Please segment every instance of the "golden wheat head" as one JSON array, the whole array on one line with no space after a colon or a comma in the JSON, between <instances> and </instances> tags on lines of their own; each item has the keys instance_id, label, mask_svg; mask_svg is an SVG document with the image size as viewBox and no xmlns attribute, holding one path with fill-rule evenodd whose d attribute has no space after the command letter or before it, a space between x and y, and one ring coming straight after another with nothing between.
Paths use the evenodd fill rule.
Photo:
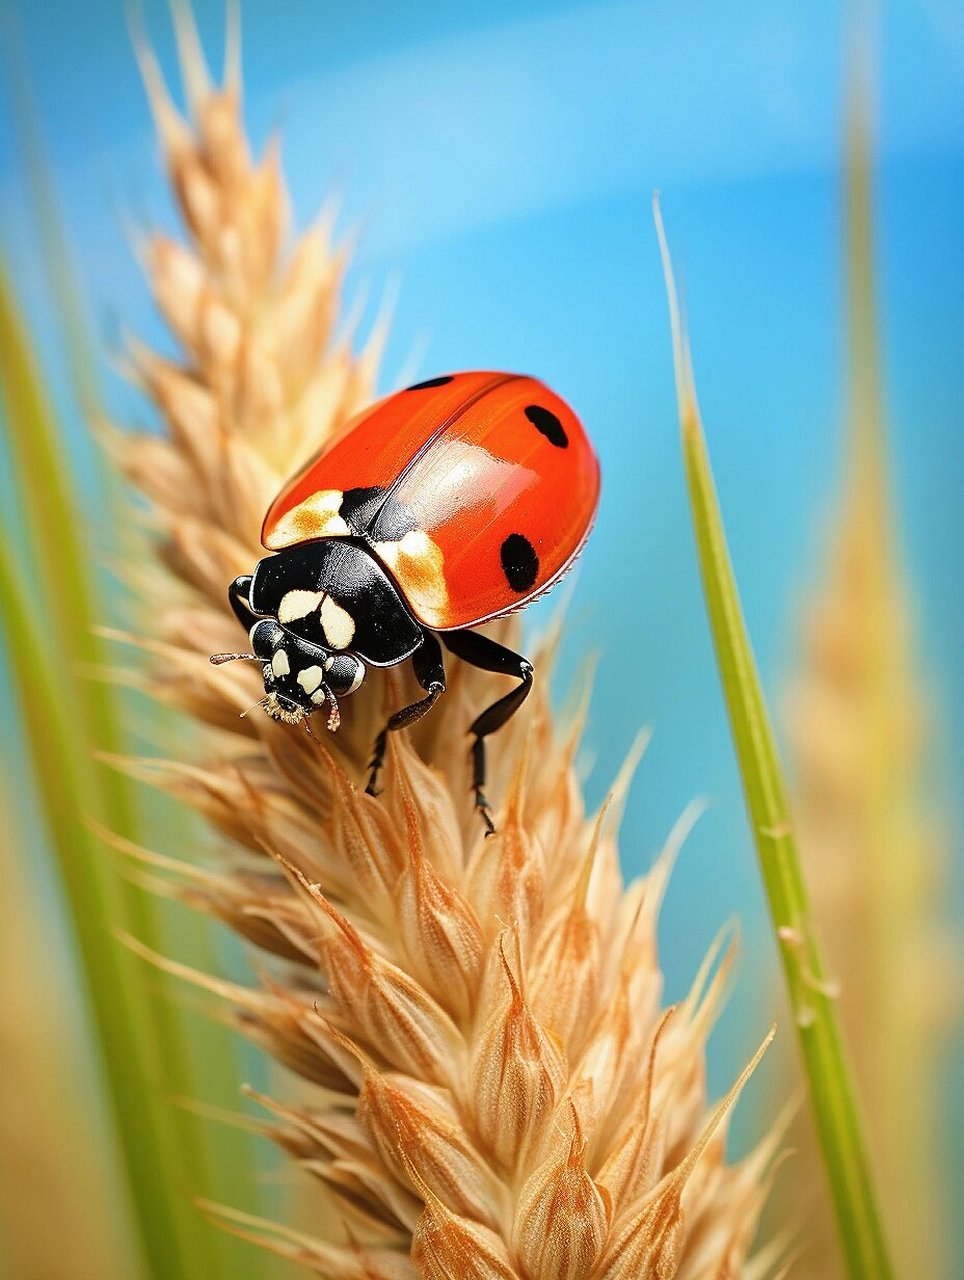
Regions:
<instances>
[{"instance_id":1,"label":"golden wheat head","mask_svg":"<svg viewBox=\"0 0 964 1280\"><path fill-rule=\"evenodd\" d=\"M328 1214L307 1234L223 1210L225 1220L327 1276L373 1280L456 1277L555 1280L763 1275L768 1259L745 1263L768 1180L772 1141L737 1166L724 1160L725 1115L751 1068L715 1110L706 1097L704 1050L734 951L709 957L686 1000L664 1011L655 936L657 911L672 857L694 815L684 815L651 873L626 889L620 877L612 809L587 817L574 767L581 718L559 733L545 696L546 651L530 703L493 742L491 787L499 831L487 840L471 804L466 730L475 710L491 701L499 679L457 667L444 700L416 732L392 736L381 796L371 797L358 785L375 732L405 695L404 678L390 672L347 703L340 732L315 738L249 710L262 692L254 663L212 668L208 655L237 646L237 624L227 608L226 586L257 561L262 512L286 476L371 398L377 341L358 359L334 333L343 263L323 222L289 244L287 202L275 146L254 160L242 129L236 41L231 38L223 88L210 84L189 14L177 18L189 114L176 111L149 48L138 51L186 239L151 234L141 248L154 297L181 349L176 360L133 345L132 368L166 425L162 436L116 433L112 443L123 471L148 503L166 576L151 583L152 691L205 726L200 759L137 766L195 807L228 839L220 869L180 868L186 894L272 957L257 989L205 980L231 1003L241 1029L308 1084L296 1103L269 1102L275 1138L333 1197L341 1227Z\"/></svg>"}]
</instances>

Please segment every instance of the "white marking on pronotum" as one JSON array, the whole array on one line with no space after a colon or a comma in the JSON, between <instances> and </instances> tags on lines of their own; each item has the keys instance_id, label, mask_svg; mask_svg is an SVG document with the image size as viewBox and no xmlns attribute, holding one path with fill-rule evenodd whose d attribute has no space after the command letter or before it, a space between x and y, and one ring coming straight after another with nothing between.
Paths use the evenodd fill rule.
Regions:
<instances>
[{"instance_id":1,"label":"white marking on pronotum","mask_svg":"<svg viewBox=\"0 0 964 1280\"><path fill-rule=\"evenodd\" d=\"M286 652L283 648L278 648L274 653L271 660L271 669L275 678L278 679L290 673L290 665L288 656Z\"/></svg>"},{"instance_id":2,"label":"white marking on pronotum","mask_svg":"<svg viewBox=\"0 0 964 1280\"><path fill-rule=\"evenodd\" d=\"M278 611L278 620L283 624L305 617L321 605L324 593L320 591L314 591L299 589L293 589L285 594L280 603Z\"/></svg>"},{"instance_id":3,"label":"white marking on pronotum","mask_svg":"<svg viewBox=\"0 0 964 1280\"><path fill-rule=\"evenodd\" d=\"M355 623L350 613L334 601L331 596L326 596L321 603L321 618L322 626L329 644L332 648L339 650L347 648L351 642L355 632Z\"/></svg>"},{"instance_id":4,"label":"white marking on pronotum","mask_svg":"<svg viewBox=\"0 0 964 1280\"><path fill-rule=\"evenodd\" d=\"M297 682L305 691L309 695L313 694L321 686L323 679L323 672L320 666L314 665L303 669L298 673Z\"/></svg>"}]
</instances>

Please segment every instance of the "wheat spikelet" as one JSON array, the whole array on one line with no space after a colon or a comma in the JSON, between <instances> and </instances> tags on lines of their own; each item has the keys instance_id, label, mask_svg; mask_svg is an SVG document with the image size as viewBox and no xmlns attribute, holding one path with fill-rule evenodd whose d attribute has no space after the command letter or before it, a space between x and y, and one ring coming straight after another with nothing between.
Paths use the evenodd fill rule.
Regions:
<instances>
[{"instance_id":1,"label":"wheat spikelet","mask_svg":"<svg viewBox=\"0 0 964 1280\"><path fill-rule=\"evenodd\" d=\"M226 585L259 559L258 531L267 502L294 467L371 396L375 350L356 360L332 335L342 264L320 225L286 248L286 202L276 147L252 161L239 118L240 82L233 39L223 88L210 85L189 15L181 11L178 24L190 119L173 107L149 48L138 51L188 242L150 236L142 250L153 293L183 352L176 362L134 345L131 366L167 426L161 438L115 433L111 444L127 477L148 498L168 579L151 583L152 690L208 727L201 762L141 761L126 766L184 798L228 837L234 852L223 870L179 869L189 899L226 922L274 959L260 987L251 989L192 975L234 1007L239 1027L312 1088L295 1103L265 1101L275 1140L331 1193L346 1229L307 1234L218 1210L233 1227L334 1278L513 1277L542 1280L737 1276L743 1268L769 1178L772 1141L735 1167L724 1160L726 1117L755 1060L716 1110L706 1098L704 1050L735 950L721 941L679 1008L663 1011L655 935L658 906L672 859L694 815L685 815L650 875L624 890L611 812L587 817L573 766L580 716L560 735L546 706L545 663L527 706L494 741L491 770L499 833L487 840L471 804L466 729L475 710L491 701L498 681L456 664L441 706L410 735L392 735L381 797L360 790L364 761L388 708L403 705L407 677L391 671L345 704L341 731L315 739L248 710L261 694L259 668L210 666L208 656L237 646L237 624L226 607Z\"/></svg>"}]
</instances>

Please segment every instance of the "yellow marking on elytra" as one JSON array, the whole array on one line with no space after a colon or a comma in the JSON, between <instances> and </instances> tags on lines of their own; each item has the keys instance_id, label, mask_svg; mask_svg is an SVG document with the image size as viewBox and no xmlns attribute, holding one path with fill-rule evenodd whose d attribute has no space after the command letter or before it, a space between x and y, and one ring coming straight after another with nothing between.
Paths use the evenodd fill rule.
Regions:
<instances>
[{"instance_id":1,"label":"yellow marking on elytra","mask_svg":"<svg viewBox=\"0 0 964 1280\"><path fill-rule=\"evenodd\" d=\"M344 496L342 490L320 490L310 495L280 518L275 526L265 539L265 545L271 550L279 550L306 540L327 536L349 536L350 528L338 511Z\"/></svg>"},{"instance_id":2,"label":"yellow marking on elytra","mask_svg":"<svg viewBox=\"0 0 964 1280\"><path fill-rule=\"evenodd\" d=\"M444 574L444 557L440 548L424 530L416 529L410 531L399 541L376 542L375 549L380 558L404 584L407 595L419 614L427 615L433 620L440 620L448 611L449 603Z\"/></svg>"},{"instance_id":3,"label":"yellow marking on elytra","mask_svg":"<svg viewBox=\"0 0 964 1280\"><path fill-rule=\"evenodd\" d=\"M278 611L278 621L283 624L305 617L320 606L325 592L294 589L285 594L281 601Z\"/></svg>"},{"instance_id":4,"label":"yellow marking on elytra","mask_svg":"<svg viewBox=\"0 0 964 1280\"><path fill-rule=\"evenodd\" d=\"M355 622L351 615L330 596L326 595L321 604L321 622L327 641L333 649L339 650L347 648L355 634Z\"/></svg>"},{"instance_id":5,"label":"yellow marking on elytra","mask_svg":"<svg viewBox=\"0 0 964 1280\"><path fill-rule=\"evenodd\" d=\"M277 680L290 673L290 666L288 656L286 652L283 648L279 648L274 653L271 660L271 667L272 673Z\"/></svg>"},{"instance_id":6,"label":"yellow marking on elytra","mask_svg":"<svg viewBox=\"0 0 964 1280\"><path fill-rule=\"evenodd\" d=\"M297 677L297 683L310 695L318 690L323 681L323 671L320 666L314 665L300 671Z\"/></svg>"}]
</instances>

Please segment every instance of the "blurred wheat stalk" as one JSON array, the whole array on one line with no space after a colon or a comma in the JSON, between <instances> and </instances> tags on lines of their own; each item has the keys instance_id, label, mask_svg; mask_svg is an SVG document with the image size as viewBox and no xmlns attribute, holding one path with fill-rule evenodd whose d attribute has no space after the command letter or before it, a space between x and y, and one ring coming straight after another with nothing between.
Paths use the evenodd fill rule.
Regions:
<instances>
[{"instance_id":1,"label":"blurred wheat stalk","mask_svg":"<svg viewBox=\"0 0 964 1280\"><path fill-rule=\"evenodd\" d=\"M383 796L373 800L356 787L375 731L405 693L395 672L346 705L341 732L316 741L248 710L261 694L258 670L211 667L208 654L235 647L238 626L226 608L225 585L256 561L262 511L285 475L370 397L378 340L357 361L333 335L342 265L320 224L286 248L287 204L275 145L253 162L241 125L237 32L231 32L223 88L211 86L190 14L180 9L177 22L189 119L176 112L149 47L137 48L188 243L152 234L141 249L154 296L182 350L176 361L135 344L131 370L159 409L167 429L163 437L114 432L111 446L125 474L148 499L164 567L148 584L155 631L139 642L153 655L152 692L207 725L204 761L127 760L123 767L185 799L230 839L225 863L214 869L170 861L120 839L117 846L140 863L174 874L193 903L228 923L263 951L261 985L247 989L150 956L231 1004L240 1028L308 1084L296 1103L261 1099L272 1118L265 1130L326 1189L337 1212L320 1211L308 1233L210 1206L225 1222L328 1276L399 1280L403 1277L586 1278L763 1276L775 1269L775 1250L745 1263L768 1182L775 1134L738 1166L724 1161L726 1114L763 1048L719 1106L707 1106L703 1050L734 954L714 947L684 1003L663 1012L654 928L663 885L692 815L685 815L650 875L624 890L613 829L630 770L616 785L612 809L586 817L573 765L581 717L560 735L553 727L545 695L546 653L537 692L493 746L492 795L503 800L496 837L486 841L469 800L465 731L473 710L492 697L491 677L455 667L442 708L410 737L393 734Z\"/></svg>"},{"instance_id":2,"label":"blurred wheat stalk","mask_svg":"<svg viewBox=\"0 0 964 1280\"><path fill-rule=\"evenodd\" d=\"M805 621L805 661L788 702L788 721L796 783L795 808L816 911L840 988L840 1005L867 1116L890 1236L903 1275L945 1275L943 1201L936 1133L938 1101L935 1076L941 1044L960 1004L961 961L940 910L942 876L938 833L925 791L926 769L922 745L923 701L915 668L904 585L894 544L893 505L886 474L884 416L881 403L874 280L870 111L863 86L852 97L847 166L850 392L847 470L829 548L825 581L809 603ZM823 1279L841 1274L828 1214L820 1202L807 1215L800 1272ZM820 1186L811 1131L799 1126L803 1185Z\"/></svg>"},{"instance_id":3,"label":"blurred wheat stalk","mask_svg":"<svg viewBox=\"0 0 964 1280\"><path fill-rule=\"evenodd\" d=\"M87 1064L78 1050L78 1021L60 966L51 961L48 912L42 911L37 885L22 857L29 844L19 816L23 809L22 796L15 796L6 773L0 784L0 806L5 818L0 836L0 879L3 885L4 921L0 934L0 1140L4 1176L0 1177L0 1254L4 1275L19 1280L52 1280L69 1275L70 1260L85 1259L92 1275L107 1277L135 1275L136 1256L121 1203L123 1189L111 1174L100 1107L91 1105ZM63 1063L73 1063L71 1075L65 1079ZM51 1213L56 1213L57 1231L50 1231ZM36 964L42 954L47 964Z\"/></svg>"}]
</instances>

